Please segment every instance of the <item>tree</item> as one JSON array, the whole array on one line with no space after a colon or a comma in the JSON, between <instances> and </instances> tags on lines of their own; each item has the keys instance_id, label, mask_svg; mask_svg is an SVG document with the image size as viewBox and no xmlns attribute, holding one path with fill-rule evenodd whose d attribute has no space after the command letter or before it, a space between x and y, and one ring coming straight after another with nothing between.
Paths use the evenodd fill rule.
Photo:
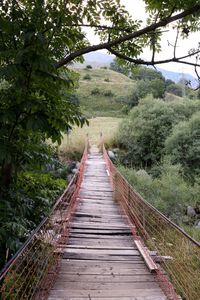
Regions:
<instances>
[{"instance_id":1,"label":"tree","mask_svg":"<svg viewBox=\"0 0 200 300\"><path fill-rule=\"evenodd\" d=\"M167 92L170 93L171 93L180 97L184 96L183 95L183 86L182 86L179 84L171 83L173 84L168 85L166 89Z\"/></svg>"},{"instance_id":2,"label":"tree","mask_svg":"<svg viewBox=\"0 0 200 300\"><path fill-rule=\"evenodd\" d=\"M165 81L165 79L162 75L162 73L155 70L149 67L146 67L138 66L135 71L132 75L133 80L134 79L141 80L150 80L148 81L159 79Z\"/></svg>"},{"instance_id":3,"label":"tree","mask_svg":"<svg viewBox=\"0 0 200 300\"><path fill-rule=\"evenodd\" d=\"M200 110L200 105L199 101L192 101L186 100L182 102L180 101L169 103L158 99L154 99L150 96L147 97L139 101L139 104L131 110L127 119L123 121L120 127L118 140L122 147L127 150L127 154L126 158L129 163L134 165L137 167L150 167L156 163L160 162L161 159L165 153L165 141L172 131L174 126L181 121L187 120L195 112ZM168 153L170 153L169 149Z\"/></svg>"},{"instance_id":4,"label":"tree","mask_svg":"<svg viewBox=\"0 0 200 300\"><path fill-rule=\"evenodd\" d=\"M40 0L2 0L0 23L1 28L0 37L1 59L0 71L1 77L5 82L1 95L0 125L1 129L1 160L3 177L10 177L13 169L12 153L19 145L23 135L20 131L39 131L55 140L60 141L61 132L75 123L82 125L84 121L76 105L70 102L69 94L73 93L74 73L63 67L75 61L83 61L82 55L100 49L105 49L114 54L119 58L135 64L154 65L158 63L166 63L170 61L186 63L198 66L198 62L192 63L186 61L186 57L198 57L200 49L194 49L188 54L183 57L176 57L176 45L174 49L174 57L160 61L155 60L155 53L160 51L160 38L164 27L173 22L174 27L186 36L197 28L200 9L199 1L175 1L168 2L145 0L150 15L147 26L142 27L141 22L133 19L121 4L119 0L110 0L97 1L93 0L83 1L72 0L68 2L60 0L52 0L48 1ZM90 45L84 32L85 27L94 28L96 33L100 36L101 42L96 45ZM142 49L148 45L152 51L152 61L141 60ZM105 21L111 25L102 25Z\"/></svg>"},{"instance_id":5,"label":"tree","mask_svg":"<svg viewBox=\"0 0 200 300\"><path fill-rule=\"evenodd\" d=\"M115 58L113 62L110 63L110 69L116 72L121 73L127 76L128 76L130 68L129 67L124 65L123 61L119 61L121 60Z\"/></svg>"},{"instance_id":6,"label":"tree","mask_svg":"<svg viewBox=\"0 0 200 300\"><path fill-rule=\"evenodd\" d=\"M200 166L199 168L200 162L200 114L198 111L196 114L192 115L192 117L187 121L182 122L178 124L174 127L172 132L170 136L166 139L165 145L166 153L171 155L172 161L174 163L180 163L183 167L186 175L190 177L194 178L195 176L200 174Z\"/></svg>"},{"instance_id":7,"label":"tree","mask_svg":"<svg viewBox=\"0 0 200 300\"><path fill-rule=\"evenodd\" d=\"M134 106L138 105L140 99L144 98L148 95L152 94L154 98L164 98L165 88L165 81L164 81L160 79L147 80L141 80L137 81L133 90L131 94L128 98L128 100L127 102L130 107L134 107Z\"/></svg>"},{"instance_id":8,"label":"tree","mask_svg":"<svg viewBox=\"0 0 200 300\"><path fill-rule=\"evenodd\" d=\"M90 45L71 51L62 59L57 62L56 66L59 67L65 65L78 58L82 55L97 50L105 49L119 58L134 64L153 65L171 62L191 65L195 67L199 67L198 60L200 51L199 47L191 49L191 51L180 57L177 58L176 51L179 35L187 37L190 33L198 30L200 6L198 0L185 2L181 1L171 1L169 2L145 0L147 10L150 14L147 22L147 26L142 27L140 20L133 20L131 17L120 4L120 0L115 0L111 1L105 0L103 1L88 1L84 8L79 10L79 22L68 25L76 28L81 27L94 27L96 34L100 35L101 39L101 43L94 45ZM172 56L163 60L156 60L156 53L161 51L160 40L164 28L173 22L173 27L177 32L177 36L175 42ZM140 58L144 47L148 46L152 52L152 59L149 61ZM104 20L109 21L111 25L103 25ZM193 62L185 60L192 57L195 58ZM88 22L84 23L82 15L83 10L83 15ZM90 16L87 15L90 11ZM87 13L85 10L87 6Z\"/></svg>"}]
</instances>

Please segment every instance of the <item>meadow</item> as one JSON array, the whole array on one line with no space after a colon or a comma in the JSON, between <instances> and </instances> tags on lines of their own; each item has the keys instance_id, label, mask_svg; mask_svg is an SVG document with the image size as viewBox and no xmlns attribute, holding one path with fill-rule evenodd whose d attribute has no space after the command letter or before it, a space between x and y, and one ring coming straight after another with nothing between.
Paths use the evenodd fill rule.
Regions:
<instances>
[{"instance_id":1,"label":"meadow","mask_svg":"<svg viewBox=\"0 0 200 300\"><path fill-rule=\"evenodd\" d=\"M112 144L116 133L117 133L119 125L122 119L121 118L107 117L98 117L89 119L89 126L85 125L82 128L78 127L73 128L70 134L64 134L62 143L59 147L59 154L62 158L67 159L73 159L80 158L84 148L86 138L88 138L91 145L94 144L98 145L100 142L100 133L102 133L104 142L107 144Z\"/></svg>"}]
</instances>

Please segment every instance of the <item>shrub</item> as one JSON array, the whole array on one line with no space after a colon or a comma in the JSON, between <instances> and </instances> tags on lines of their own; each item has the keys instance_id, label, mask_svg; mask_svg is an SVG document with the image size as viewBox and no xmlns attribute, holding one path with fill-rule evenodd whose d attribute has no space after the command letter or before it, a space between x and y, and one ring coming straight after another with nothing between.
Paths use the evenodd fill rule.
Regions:
<instances>
[{"instance_id":1,"label":"shrub","mask_svg":"<svg viewBox=\"0 0 200 300\"><path fill-rule=\"evenodd\" d=\"M159 162L165 153L165 140L171 133L175 125L181 121L185 120L192 115L194 111L200 110L200 103L197 101L189 101L188 99L184 101L179 101L172 103L165 102L162 100L154 99L148 95L146 98L141 100L138 105L131 110L129 116L121 125L119 131L119 144L127 150L126 158L130 163L136 165L134 166L150 167L157 162Z\"/></svg>"},{"instance_id":2,"label":"shrub","mask_svg":"<svg viewBox=\"0 0 200 300\"><path fill-rule=\"evenodd\" d=\"M86 68L87 69L92 69L92 66L91 65L87 65Z\"/></svg>"},{"instance_id":3,"label":"shrub","mask_svg":"<svg viewBox=\"0 0 200 300\"><path fill-rule=\"evenodd\" d=\"M165 143L165 147L166 153L171 155L173 163L180 163L183 167L186 175L188 175L193 178L196 175L200 175L200 111L191 117L188 121L181 122L175 126L171 135L167 139Z\"/></svg>"},{"instance_id":4,"label":"shrub","mask_svg":"<svg viewBox=\"0 0 200 300\"><path fill-rule=\"evenodd\" d=\"M166 89L167 92L170 93L171 93L177 96L182 97L183 92L183 88L182 85L173 83L169 85L168 85Z\"/></svg>"},{"instance_id":5,"label":"shrub","mask_svg":"<svg viewBox=\"0 0 200 300\"><path fill-rule=\"evenodd\" d=\"M114 95L114 93L110 90L105 90L103 93L104 96L109 97L113 97Z\"/></svg>"},{"instance_id":6,"label":"shrub","mask_svg":"<svg viewBox=\"0 0 200 300\"><path fill-rule=\"evenodd\" d=\"M89 74L85 74L87 75L84 75L83 80L91 80L92 79L90 75Z\"/></svg>"},{"instance_id":7,"label":"shrub","mask_svg":"<svg viewBox=\"0 0 200 300\"><path fill-rule=\"evenodd\" d=\"M106 82L110 82L110 79L109 78L105 78L104 81Z\"/></svg>"},{"instance_id":8,"label":"shrub","mask_svg":"<svg viewBox=\"0 0 200 300\"><path fill-rule=\"evenodd\" d=\"M95 89L91 90L91 95L100 95L101 93L100 89L98 88L93 88Z\"/></svg>"},{"instance_id":9,"label":"shrub","mask_svg":"<svg viewBox=\"0 0 200 300\"><path fill-rule=\"evenodd\" d=\"M160 176L157 178L153 178L149 175L142 175L134 169L126 168L122 166L119 167L119 170L125 177L129 182L142 196L154 206L168 217L177 223L181 223L183 219L186 207L189 205L194 206L200 199L199 188L200 190L200 185L197 183L193 186L188 182L184 178L182 169L180 165L172 165L170 161L166 160L160 166Z\"/></svg>"}]
</instances>

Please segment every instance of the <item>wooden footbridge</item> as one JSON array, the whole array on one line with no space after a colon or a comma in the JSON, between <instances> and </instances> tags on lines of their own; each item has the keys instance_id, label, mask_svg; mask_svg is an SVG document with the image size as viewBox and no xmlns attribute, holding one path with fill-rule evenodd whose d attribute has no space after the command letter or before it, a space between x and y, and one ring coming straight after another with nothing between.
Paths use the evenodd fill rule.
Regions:
<instances>
[{"instance_id":1,"label":"wooden footbridge","mask_svg":"<svg viewBox=\"0 0 200 300\"><path fill-rule=\"evenodd\" d=\"M94 146L89 151L87 143L82 159L79 170L61 197L57 201L50 214L37 228L22 247L5 267L1 274L1 294L0 299L17 299L81 300L85 299L104 300L179 300L200 300L200 245L143 199L124 179L111 162L103 145L101 152Z\"/></svg>"}]
</instances>

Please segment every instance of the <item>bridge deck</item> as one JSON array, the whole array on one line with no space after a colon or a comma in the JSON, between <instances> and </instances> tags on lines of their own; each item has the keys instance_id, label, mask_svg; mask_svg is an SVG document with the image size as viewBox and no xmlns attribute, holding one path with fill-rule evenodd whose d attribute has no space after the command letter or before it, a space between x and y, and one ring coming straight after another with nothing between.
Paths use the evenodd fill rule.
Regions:
<instances>
[{"instance_id":1,"label":"bridge deck","mask_svg":"<svg viewBox=\"0 0 200 300\"><path fill-rule=\"evenodd\" d=\"M113 194L110 183L106 165L101 154L93 152L88 158L80 193L80 201L70 228L70 237L68 243L64 248L64 252L60 272L49 296L49 300L71 299L76 300L87 299L91 299L95 300L99 299L142 300L163 300L167 299L157 283L154 275L150 273L133 240L130 229L126 223L118 204L113 199Z\"/></svg>"}]
</instances>

